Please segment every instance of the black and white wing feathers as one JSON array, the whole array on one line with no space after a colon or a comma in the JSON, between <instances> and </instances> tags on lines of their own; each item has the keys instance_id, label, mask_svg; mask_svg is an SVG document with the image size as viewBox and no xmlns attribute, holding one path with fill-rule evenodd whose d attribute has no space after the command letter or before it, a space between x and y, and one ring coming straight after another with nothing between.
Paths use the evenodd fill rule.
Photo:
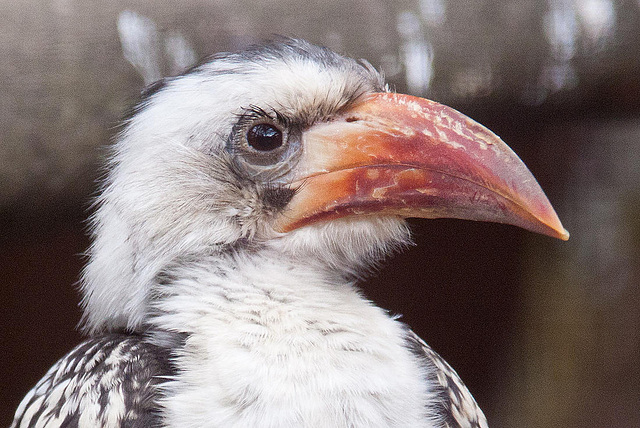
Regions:
<instances>
[{"instance_id":1,"label":"black and white wing feathers","mask_svg":"<svg viewBox=\"0 0 640 428\"><path fill-rule=\"evenodd\" d=\"M161 427L161 422L158 404L159 386L171 372L167 351L145 341L142 336L118 334L109 334L87 340L76 347L56 363L26 396L18 408L11 428L42 427Z\"/></svg>"},{"instance_id":2,"label":"black and white wing feathers","mask_svg":"<svg viewBox=\"0 0 640 428\"><path fill-rule=\"evenodd\" d=\"M488 424L485 416L468 389L453 368L439 355L434 351L417 335L410 329L407 333L407 341L408 345L427 367L430 376L429 383L434 388L437 398L437 402L435 410L441 420L444 428L488 428Z\"/></svg>"}]
</instances>

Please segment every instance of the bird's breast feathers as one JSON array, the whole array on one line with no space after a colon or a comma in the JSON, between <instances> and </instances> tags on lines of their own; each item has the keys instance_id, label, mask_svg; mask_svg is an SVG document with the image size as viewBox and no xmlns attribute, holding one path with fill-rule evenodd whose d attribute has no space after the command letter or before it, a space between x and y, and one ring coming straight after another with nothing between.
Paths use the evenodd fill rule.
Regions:
<instances>
[{"instance_id":1,"label":"bird's breast feathers","mask_svg":"<svg viewBox=\"0 0 640 428\"><path fill-rule=\"evenodd\" d=\"M410 349L407 343L405 326L365 300L350 286L335 287L310 275L301 277L283 265L265 265L254 268L255 276L240 278L252 270L226 272L224 281L217 276L215 286L201 287L204 276L190 280L182 278L179 284L174 284L175 296L164 299L160 312L172 314L180 309L180 316L160 316L155 322L157 328L165 330L188 329L188 338L176 357L178 376L166 386L167 396L164 402L170 426L279 427L391 427L425 427L438 426L429 420L436 393L430 389L428 369ZM238 283L252 284L246 287L237 287Z\"/></svg>"}]
</instances>

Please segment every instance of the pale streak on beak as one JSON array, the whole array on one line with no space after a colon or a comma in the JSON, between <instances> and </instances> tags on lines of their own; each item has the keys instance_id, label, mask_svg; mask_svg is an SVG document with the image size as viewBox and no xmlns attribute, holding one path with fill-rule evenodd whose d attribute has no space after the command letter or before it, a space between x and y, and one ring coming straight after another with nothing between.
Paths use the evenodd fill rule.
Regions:
<instances>
[{"instance_id":1,"label":"pale streak on beak","mask_svg":"<svg viewBox=\"0 0 640 428\"><path fill-rule=\"evenodd\" d=\"M512 224L539 233L566 240L570 237L536 180L516 154L496 135L481 125L451 108L425 99L394 93L376 93L368 96L331 121L315 125L303 133L303 150L296 179L290 185L298 190L275 227L282 232L287 232L315 222L355 215L389 215L405 217L436 218L445 217Z\"/></svg>"}]
</instances>

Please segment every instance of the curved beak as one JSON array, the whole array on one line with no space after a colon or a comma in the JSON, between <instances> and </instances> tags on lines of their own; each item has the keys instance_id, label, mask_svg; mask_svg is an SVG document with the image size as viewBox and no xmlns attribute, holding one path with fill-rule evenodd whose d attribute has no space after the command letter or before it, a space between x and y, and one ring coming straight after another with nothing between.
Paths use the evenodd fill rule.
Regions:
<instances>
[{"instance_id":1,"label":"curved beak","mask_svg":"<svg viewBox=\"0 0 640 428\"><path fill-rule=\"evenodd\" d=\"M355 215L392 215L404 217L437 218L445 217L512 224L539 233L566 240L569 236L544 193L523 162L502 140L486 128L453 109L426 99L394 93L376 93L366 97L331 121L315 125L303 133L303 149L296 177L290 186L298 190L275 227L280 231L287 232L315 222Z\"/></svg>"}]
</instances>

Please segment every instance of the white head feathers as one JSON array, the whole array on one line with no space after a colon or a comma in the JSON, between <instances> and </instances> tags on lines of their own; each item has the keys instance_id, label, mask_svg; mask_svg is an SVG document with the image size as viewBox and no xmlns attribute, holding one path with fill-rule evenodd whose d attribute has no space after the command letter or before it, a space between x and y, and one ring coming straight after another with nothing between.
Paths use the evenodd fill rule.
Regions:
<instances>
[{"instance_id":1,"label":"white head feathers","mask_svg":"<svg viewBox=\"0 0 640 428\"><path fill-rule=\"evenodd\" d=\"M273 181L239 167L229 146L243 114L253 109L283 116L302 127L324 120L363 94L384 90L382 77L371 67L301 41L288 40L236 54L221 54L181 76L164 80L152 86L132 117L127 121L113 148L108 174L92 220L94 240L82 281L86 330L140 329L148 314L151 291L164 267L183 258L197 258L232 251L270 252L275 257L293 257L331 271L350 274L378 258L391 247L407 240L408 233L403 221L393 218L346 219L304 228L282 236L271 228L272 218L286 210L287 195L283 177Z\"/></svg>"}]
</instances>

